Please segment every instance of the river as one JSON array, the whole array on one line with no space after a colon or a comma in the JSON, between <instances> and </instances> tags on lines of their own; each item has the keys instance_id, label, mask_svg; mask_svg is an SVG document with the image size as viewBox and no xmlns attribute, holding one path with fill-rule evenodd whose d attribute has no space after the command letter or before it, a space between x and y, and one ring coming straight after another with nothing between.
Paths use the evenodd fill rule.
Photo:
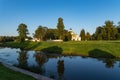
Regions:
<instances>
[{"instance_id":1,"label":"river","mask_svg":"<svg viewBox=\"0 0 120 80\"><path fill-rule=\"evenodd\" d=\"M103 58L94 58L88 57L76 56L68 55L70 56L58 55L49 55L44 53L40 51L27 51L22 49L8 48L0 48L0 60L2 60L6 63L8 63L21 68L26 69L39 74L52 78L56 80L120 80L120 61L115 59Z\"/></svg>"}]
</instances>

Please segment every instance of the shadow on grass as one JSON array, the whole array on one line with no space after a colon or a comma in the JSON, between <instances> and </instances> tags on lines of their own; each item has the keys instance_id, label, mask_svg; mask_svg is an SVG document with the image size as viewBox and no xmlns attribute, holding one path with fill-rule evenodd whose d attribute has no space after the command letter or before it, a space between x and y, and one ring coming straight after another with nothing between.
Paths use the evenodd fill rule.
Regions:
<instances>
[{"instance_id":1,"label":"shadow on grass","mask_svg":"<svg viewBox=\"0 0 120 80\"><path fill-rule=\"evenodd\" d=\"M36 42L35 44L31 44L29 48L29 49L33 50L40 46L41 44L41 42Z\"/></svg>"},{"instance_id":2,"label":"shadow on grass","mask_svg":"<svg viewBox=\"0 0 120 80\"><path fill-rule=\"evenodd\" d=\"M61 50L63 49L57 46L50 46L52 47L48 47L41 50L42 51L46 53L52 53L61 54L63 50Z\"/></svg>"},{"instance_id":3,"label":"shadow on grass","mask_svg":"<svg viewBox=\"0 0 120 80\"><path fill-rule=\"evenodd\" d=\"M108 52L98 49L94 49L94 50L89 51L89 55L90 57L99 58L115 58L115 56Z\"/></svg>"},{"instance_id":4,"label":"shadow on grass","mask_svg":"<svg viewBox=\"0 0 120 80\"><path fill-rule=\"evenodd\" d=\"M27 41L23 42L18 42L15 46L14 44L15 49L16 47L19 48L23 49L24 51L24 49L27 50L33 50L40 46L41 44L41 42L35 42L37 43L34 42Z\"/></svg>"},{"instance_id":5,"label":"shadow on grass","mask_svg":"<svg viewBox=\"0 0 120 80\"><path fill-rule=\"evenodd\" d=\"M27 50L26 49L30 50L34 50L35 49L41 45L41 42L38 42L34 43L36 42L25 41L23 42L17 42L7 43L1 46L13 48L19 48L25 50L23 49Z\"/></svg>"}]
</instances>

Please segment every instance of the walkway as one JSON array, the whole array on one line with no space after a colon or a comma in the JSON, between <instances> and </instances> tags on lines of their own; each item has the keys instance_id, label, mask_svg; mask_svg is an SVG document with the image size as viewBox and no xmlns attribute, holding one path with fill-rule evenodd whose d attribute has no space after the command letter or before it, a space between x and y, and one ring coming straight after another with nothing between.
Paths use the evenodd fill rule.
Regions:
<instances>
[{"instance_id":1,"label":"walkway","mask_svg":"<svg viewBox=\"0 0 120 80\"><path fill-rule=\"evenodd\" d=\"M10 64L7 64L4 62L0 60L0 62L2 62L2 64L6 67L15 71L21 72L22 73L33 77L38 80L54 80L47 77L34 73L26 70L15 67Z\"/></svg>"}]
</instances>

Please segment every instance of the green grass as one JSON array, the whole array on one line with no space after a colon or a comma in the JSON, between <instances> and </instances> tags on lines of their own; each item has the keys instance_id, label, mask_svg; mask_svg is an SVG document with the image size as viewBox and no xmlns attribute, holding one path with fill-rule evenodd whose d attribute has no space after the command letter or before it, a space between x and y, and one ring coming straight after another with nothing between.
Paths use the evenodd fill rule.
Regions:
<instances>
[{"instance_id":1,"label":"green grass","mask_svg":"<svg viewBox=\"0 0 120 80\"><path fill-rule=\"evenodd\" d=\"M5 67L1 64L0 65L0 80L35 80L35 79L31 77L18 72L16 72Z\"/></svg>"},{"instance_id":2,"label":"green grass","mask_svg":"<svg viewBox=\"0 0 120 80\"><path fill-rule=\"evenodd\" d=\"M72 41L68 41L70 42L26 42L22 43L16 42L11 42L4 44L0 44L0 46L7 46L17 48L22 48L30 50L40 50L50 53L61 53L67 55L71 54L74 55L78 55L87 56L98 55L93 57L107 56L104 54L107 54L108 56L108 54L116 57L120 57L120 41L82 41L78 42ZM102 55L100 54L103 53Z\"/></svg>"}]
</instances>

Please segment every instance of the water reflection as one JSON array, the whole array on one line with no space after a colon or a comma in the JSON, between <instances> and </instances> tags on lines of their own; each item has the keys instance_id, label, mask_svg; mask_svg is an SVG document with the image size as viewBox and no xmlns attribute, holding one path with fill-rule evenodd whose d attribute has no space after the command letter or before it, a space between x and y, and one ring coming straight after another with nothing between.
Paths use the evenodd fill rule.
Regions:
<instances>
[{"instance_id":1,"label":"water reflection","mask_svg":"<svg viewBox=\"0 0 120 80\"><path fill-rule=\"evenodd\" d=\"M38 64L40 66L44 65L44 62L45 64L48 60L47 56L42 52L40 51L36 51L35 56L34 54L35 60Z\"/></svg>"},{"instance_id":2,"label":"water reflection","mask_svg":"<svg viewBox=\"0 0 120 80\"><path fill-rule=\"evenodd\" d=\"M118 67L120 68L120 60L119 63Z\"/></svg>"},{"instance_id":3,"label":"water reflection","mask_svg":"<svg viewBox=\"0 0 120 80\"><path fill-rule=\"evenodd\" d=\"M18 60L18 66L22 68L30 70L37 73L41 73L41 74L45 73L45 71L44 64L48 62L49 58L51 58L49 59L54 58L55 59L60 58L64 56L65 57L69 57L69 59L73 59L75 56L70 55L68 56L64 55L66 56L62 55L56 55L58 54L52 55L48 55L47 53L47 55L44 53L40 51L35 51L35 53L33 57L34 57L36 62L38 65L36 66L37 65L33 66L35 65L31 66L28 66L28 62L26 61L28 61L28 57L29 57L26 50L20 49L21 50L17 52L19 53L17 60ZM96 58L94 58L99 60L97 61L102 61L105 65L106 68L114 68L114 64L116 63L116 59L106 58ZM59 59L57 63L57 74L58 72L59 80L61 80L63 77L65 68L64 67L64 60ZM87 59L87 57L85 57L83 56L83 57L80 58ZM120 63L119 61L118 67L120 67Z\"/></svg>"},{"instance_id":4,"label":"water reflection","mask_svg":"<svg viewBox=\"0 0 120 80\"><path fill-rule=\"evenodd\" d=\"M36 73L37 73L59 80L120 80L120 75L119 77L120 71L120 59L116 58L107 58L100 57L102 58L97 58L90 56L92 57L80 56L67 55L55 54L47 54L40 51L27 51L22 49L21 48L19 52L18 50L20 49L15 49L14 50L9 48L5 48L0 50L0 58L1 58L7 62L8 61L12 63L12 62L18 64L18 67L20 67ZM11 55L9 56L4 56L6 55ZM13 52L14 54L12 54ZM13 59L14 57L14 61ZM87 78L86 76L87 74ZM8 60L5 60L6 59Z\"/></svg>"},{"instance_id":5,"label":"water reflection","mask_svg":"<svg viewBox=\"0 0 120 80\"><path fill-rule=\"evenodd\" d=\"M115 60L113 59L104 59L103 62L105 63L105 67L108 68L113 68L114 66Z\"/></svg>"},{"instance_id":6,"label":"water reflection","mask_svg":"<svg viewBox=\"0 0 120 80\"><path fill-rule=\"evenodd\" d=\"M58 60L57 65L57 70L59 78L58 76L58 78L59 80L63 80L64 78L64 69L65 71L64 64L64 60Z\"/></svg>"},{"instance_id":7,"label":"water reflection","mask_svg":"<svg viewBox=\"0 0 120 80\"><path fill-rule=\"evenodd\" d=\"M27 51L22 49L19 49L21 50L17 52L19 53L17 60L18 60L18 66L22 68L27 68L28 66L27 60L28 58Z\"/></svg>"},{"instance_id":8,"label":"water reflection","mask_svg":"<svg viewBox=\"0 0 120 80\"><path fill-rule=\"evenodd\" d=\"M113 68L115 63L116 63L116 60L115 59L107 58L95 58L99 60L99 61L103 61L101 62L105 63L105 67L108 68Z\"/></svg>"},{"instance_id":9,"label":"water reflection","mask_svg":"<svg viewBox=\"0 0 120 80\"><path fill-rule=\"evenodd\" d=\"M35 58L35 60L38 65L38 66L35 67L35 72L42 74L46 73L45 72L44 64L48 61L48 59L46 55L40 51L36 51L34 56Z\"/></svg>"}]
</instances>

